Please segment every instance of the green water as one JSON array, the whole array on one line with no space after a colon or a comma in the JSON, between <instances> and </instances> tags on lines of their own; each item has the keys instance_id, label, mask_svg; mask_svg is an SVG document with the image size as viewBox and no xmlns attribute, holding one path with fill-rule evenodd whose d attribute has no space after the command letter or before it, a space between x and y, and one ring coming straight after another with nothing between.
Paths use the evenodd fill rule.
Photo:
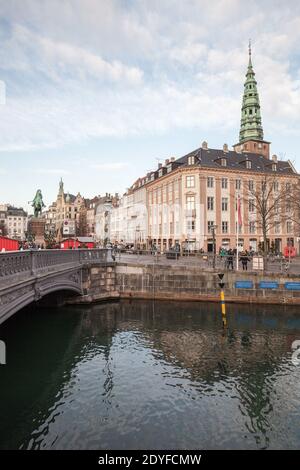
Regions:
<instances>
[{"instance_id":1,"label":"green water","mask_svg":"<svg viewBox=\"0 0 300 470\"><path fill-rule=\"evenodd\" d=\"M242 449L287 448L296 449L300 447L300 366L293 365L291 344L300 337L300 311L297 307L228 306L228 330L223 332L219 304L136 301L95 305L91 307L67 307L56 309L31 309L21 311L0 327L0 339L5 340L7 349L7 365L0 365L0 449L190 449Z\"/></svg>"}]
</instances>

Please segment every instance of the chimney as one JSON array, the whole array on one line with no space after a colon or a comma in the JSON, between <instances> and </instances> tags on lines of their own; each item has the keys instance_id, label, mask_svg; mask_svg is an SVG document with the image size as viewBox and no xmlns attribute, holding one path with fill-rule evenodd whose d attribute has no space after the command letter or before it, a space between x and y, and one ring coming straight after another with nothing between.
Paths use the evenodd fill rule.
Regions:
<instances>
[{"instance_id":1,"label":"chimney","mask_svg":"<svg viewBox=\"0 0 300 470\"><path fill-rule=\"evenodd\" d=\"M208 143L205 141L203 141L201 147L203 148L201 149L207 150L208 148Z\"/></svg>"},{"instance_id":2,"label":"chimney","mask_svg":"<svg viewBox=\"0 0 300 470\"><path fill-rule=\"evenodd\" d=\"M162 166L162 163L159 163L158 165L158 169L162 168L163 164Z\"/></svg>"},{"instance_id":3,"label":"chimney","mask_svg":"<svg viewBox=\"0 0 300 470\"><path fill-rule=\"evenodd\" d=\"M277 155L274 154L272 157L272 161L276 163L277 163L278 158Z\"/></svg>"},{"instance_id":4,"label":"chimney","mask_svg":"<svg viewBox=\"0 0 300 470\"><path fill-rule=\"evenodd\" d=\"M229 144L224 143L223 147L223 151L224 153L228 153L229 152L228 145Z\"/></svg>"},{"instance_id":5,"label":"chimney","mask_svg":"<svg viewBox=\"0 0 300 470\"><path fill-rule=\"evenodd\" d=\"M171 157L170 161L171 159L171 162L173 162L175 161L175 157Z\"/></svg>"},{"instance_id":6,"label":"chimney","mask_svg":"<svg viewBox=\"0 0 300 470\"><path fill-rule=\"evenodd\" d=\"M166 159L165 162L165 166L168 165L168 164L170 160L168 159Z\"/></svg>"}]
</instances>

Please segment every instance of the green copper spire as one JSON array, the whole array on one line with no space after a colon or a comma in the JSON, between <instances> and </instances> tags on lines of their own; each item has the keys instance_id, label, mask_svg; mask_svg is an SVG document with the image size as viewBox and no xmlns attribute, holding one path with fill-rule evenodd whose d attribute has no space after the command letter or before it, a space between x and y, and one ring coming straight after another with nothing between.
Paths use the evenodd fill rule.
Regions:
<instances>
[{"instance_id":1,"label":"green copper spire","mask_svg":"<svg viewBox=\"0 0 300 470\"><path fill-rule=\"evenodd\" d=\"M241 121L240 136L239 140L241 143L250 140L263 140L263 131L260 112L260 106L258 93L257 88L257 83L255 79L255 75L252 64L251 55L251 44L249 40L249 60L248 67L246 75L246 80L244 86L244 93L243 97Z\"/></svg>"}]
</instances>

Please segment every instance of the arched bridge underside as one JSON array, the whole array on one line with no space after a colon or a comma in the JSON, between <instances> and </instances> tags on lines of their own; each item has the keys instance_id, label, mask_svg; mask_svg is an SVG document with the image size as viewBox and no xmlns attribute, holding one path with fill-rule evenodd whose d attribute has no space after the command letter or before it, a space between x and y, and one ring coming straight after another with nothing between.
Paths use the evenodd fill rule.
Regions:
<instances>
[{"instance_id":1,"label":"arched bridge underside","mask_svg":"<svg viewBox=\"0 0 300 470\"><path fill-rule=\"evenodd\" d=\"M92 264L106 264L112 262L110 250L100 249L94 249L92 250L49 250L31 251L0 253L0 324L2 323L19 310L33 302L38 301L49 294L60 291L68 291L82 295L82 272L83 268Z\"/></svg>"}]
</instances>

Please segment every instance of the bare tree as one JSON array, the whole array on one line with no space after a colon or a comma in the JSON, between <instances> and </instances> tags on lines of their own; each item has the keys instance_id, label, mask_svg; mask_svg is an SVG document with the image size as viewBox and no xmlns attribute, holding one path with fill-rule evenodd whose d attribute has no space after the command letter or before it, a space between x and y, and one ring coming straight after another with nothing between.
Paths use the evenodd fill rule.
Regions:
<instances>
[{"instance_id":1,"label":"bare tree","mask_svg":"<svg viewBox=\"0 0 300 470\"><path fill-rule=\"evenodd\" d=\"M253 213L254 216L252 220L255 222L256 230L260 228L263 238L263 252L265 256L268 250L267 243L268 235L271 229L277 224L281 224L287 218L286 207L286 192L281 183L280 178L272 175L264 175L257 179L249 182L246 192L246 203L249 204L249 213Z\"/></svg>"},{"instance_id":2,"label":"bare tree","mask_svg":"<svg viewBox=\"0 0 300 470\"><path fill-rule=\"evenodd\" d=\"M294 228L294 232L300 237L300 179L297 179L297 182L289 183L288 188L286 192L286 207L289 218L293 223Z\"/></svg>"}]
</instances>

